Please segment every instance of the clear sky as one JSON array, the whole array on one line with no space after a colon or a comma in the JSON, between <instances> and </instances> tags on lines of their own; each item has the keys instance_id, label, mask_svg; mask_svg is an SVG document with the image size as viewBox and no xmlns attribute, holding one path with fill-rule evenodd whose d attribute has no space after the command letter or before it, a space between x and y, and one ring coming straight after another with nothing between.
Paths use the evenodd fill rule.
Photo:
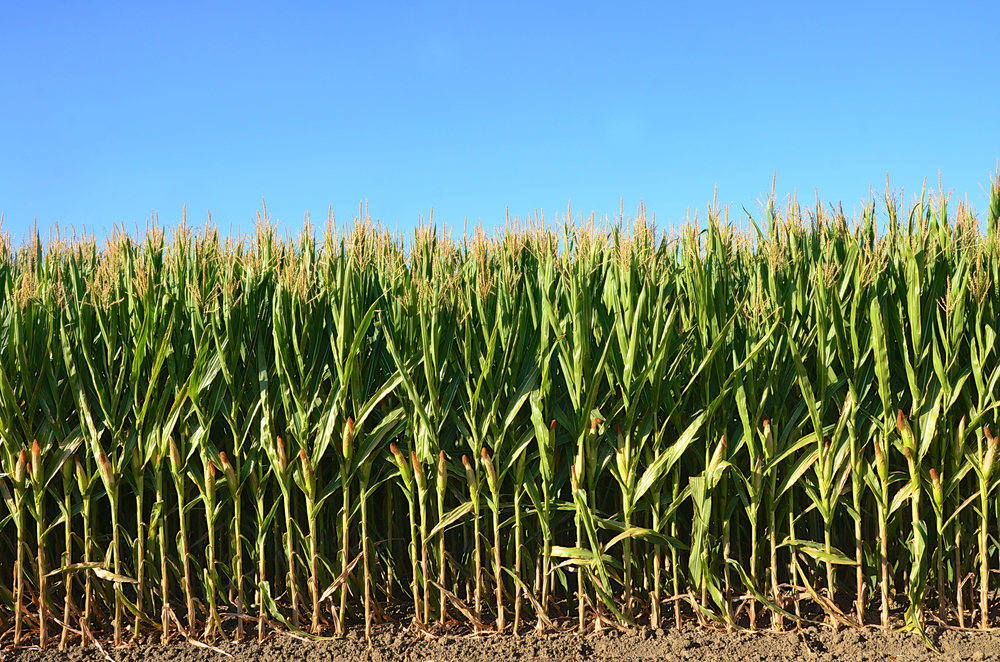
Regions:
<instances>
[{"instance_id":1,"label":"clear sky","mask_svg":"<svg viewBox=\"0 0 1000 662\"><path fill-rule=\"evenodd\" d=\"M31 2L0 0L0 203L5 229L19 239L36 219L41 231L55 224L102 233L116 223L141 227L154 209L164 225L176 223L186 203L190 223L202 223L210 210L220 229L249 229L263 197L273 218L296 229L307 209L320 222L331 204L339 221L349 220L367 199L371 215L405 231L434 207L434 222L462 226L465 219L492 227L505 217L543 209L548 217L572 204L575 213L617 214L621 197L630 213L642 199L661 227L706 204L718 184L719 202L753 210L777 171L777 193L844 201L847 209L889 180L910 193L942 176L944 186L985 210L985 190L1000 153L1000 86L996 85L1000 2L844 2L360 2Z\"/></svg>"}]
</instances>

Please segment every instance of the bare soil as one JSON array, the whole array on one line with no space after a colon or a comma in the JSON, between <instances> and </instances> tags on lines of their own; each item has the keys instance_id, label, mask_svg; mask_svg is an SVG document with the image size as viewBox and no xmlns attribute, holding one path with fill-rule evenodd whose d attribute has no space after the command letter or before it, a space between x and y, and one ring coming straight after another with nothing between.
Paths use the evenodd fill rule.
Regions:
<instances>
[{"instance_id":1,"label":"bare soil","mask_svg":"<svg viewBox=\"0 0 1000 662\"><path fill-rule=\"evenodd\" d=\"M662 660L666 661L713 660L740 662L786 661L864 661L1000 660L1000 631L980 632L930 628L929 635L940 652L929 651L917 635L869 629L834 632L826 628L809 627L794 633L761 633L637 628L628 632L611 632L583 637L573 634L533 635L452 634L441 636L419 636L399 626L390 624L376 626L371 643L365 642L362 628L351 629L345 639L309 641L286 634L276 634L264 643L212 642L213 650L180 640L169 646L150 643L118 649L103 649L114 662L220 662L227 659L220 650L239 662L330 662L437 661L502 662L556 660ZM85 648L75 646L64 652L23 647L16 650L0 649L0 662L105 662L105 655L93 646Z\"/></svg>"}]
</instances>

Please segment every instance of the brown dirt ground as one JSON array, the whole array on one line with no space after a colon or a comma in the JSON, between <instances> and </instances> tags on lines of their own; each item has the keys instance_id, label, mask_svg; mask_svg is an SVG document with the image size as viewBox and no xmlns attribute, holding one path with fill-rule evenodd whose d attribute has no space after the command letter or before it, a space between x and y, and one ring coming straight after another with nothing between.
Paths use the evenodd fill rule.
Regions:
<instances>
[{"instance_id":1,"label":"brown dirt ground","mask_svg":"<svg viewBox=\"0 0 1000 662\"><path fill-rule=\"evenodd\" d=\"M826 628L809 627L793 633L752 633L747 631L655 630L640 627L628 632L607 632L600 636L581 637L573 634L535 635L456 634L422 639L395 624L376 626L370 646L364 639L362 628L353 629L340 640L306 641L288 634L276 634L263 644L217 642L213 644L239 662L323 662L354 661L375 662L402 660L409 662L458 660L476 662L503 662L555 660L662 660L667 661L706 660L758 662L788 660L808 662L845 661L849 662L931 660L1000 660L1000 631L976 632L932 628L928 633L941 652L930 652L917 635L869 629L834 632ZM118 662L219 662L228 659L218 652L181 641L166 647L153 643L119 649L105 648L110 658ZM25 648L0 650L0 662L104 662L106 658L98 649L74 647L65 652Z\"/></svg>"}]
</instances>

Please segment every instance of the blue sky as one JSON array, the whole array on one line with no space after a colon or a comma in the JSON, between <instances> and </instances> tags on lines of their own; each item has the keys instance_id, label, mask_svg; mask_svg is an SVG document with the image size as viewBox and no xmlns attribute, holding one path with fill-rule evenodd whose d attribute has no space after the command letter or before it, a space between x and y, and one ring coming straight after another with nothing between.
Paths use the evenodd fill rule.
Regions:
<instances>
[{"instance_id":1,"label":"blue sky","mask_svg":"<svg viewBox=\"0 0 1000 662\"><path fill-rule=\"evenodd\" d=\"M0 203L5 229L19 239L35 220L42 231L56 223L102 234L116 223L142 227L153 210L164 225L175 224L186 204L190 223L203 223L209 210L220 229L249 229L263 197L273 218L296 229L307 209L320 222L331 204L340 222L351 218L365 199L373 216L407 231L433 207L435 223L496 225L506 213L559 212L617 214L621 197L631 213L641 198L663 228L706 204L718 184L720 202L753 210L777 171L777 193L844 201L847 209L886 182L914 193L925 179L964 196L983 211L987 184L1000 154L1000 88L995 84L1000 3L994 2L501 3L137 2L0 2Z\"/></svg>"}]
</instances>

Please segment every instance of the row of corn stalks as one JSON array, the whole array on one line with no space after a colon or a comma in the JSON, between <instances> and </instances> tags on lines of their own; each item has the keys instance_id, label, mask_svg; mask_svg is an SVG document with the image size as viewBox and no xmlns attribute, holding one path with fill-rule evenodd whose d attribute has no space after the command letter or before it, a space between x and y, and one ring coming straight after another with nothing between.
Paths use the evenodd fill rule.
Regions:
<instances>
[{"instance_id":1,"label":"row of corn stalks","mask_svg":"<svg viewBox=\"0 0 1000 662\"><path fill-rule=\"evenodd\" d=\"M672 236L657 233L641 207L635 219L615 222L512 220L492 237L479 232L458 242L426 225L403 239L359 216L347 230L304 231L298 239L281 238L264 215L254 235L237 242L182 225L169 238L153 227L140 239L117 233L99 247L92 239L36 238L0 253L0 644L46 646L143 638L263 638L276 628L306 636L339 636L354 622L367 629L394 618L428 629L460 622L481 632L672 626L688 619L706 626L790 629L804 622L923 629L928 623L987 628L996 622L1000 564L997 445L1000 285L1000 184L994 180L985 220L967 204L928 194L906 205L888 191L849 220L839 209L767 204L741 228L716 206Z\"/></svg>"}]
</instances>

